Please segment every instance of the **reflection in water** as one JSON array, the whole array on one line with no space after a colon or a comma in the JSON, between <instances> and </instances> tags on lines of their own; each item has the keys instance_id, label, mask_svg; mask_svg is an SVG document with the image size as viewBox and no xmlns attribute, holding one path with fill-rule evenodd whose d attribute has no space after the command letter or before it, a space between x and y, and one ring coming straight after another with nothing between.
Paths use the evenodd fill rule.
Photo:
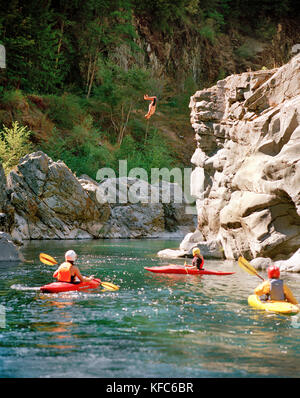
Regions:
<instances>
[{"instance_id":1,"label":"reflection in water","mask_svg":"<svg viewBox=\"0 0 300 398\"><path fill-rule=\"evenodd\" d=\"M41 294L39 297L39 299L43 299L47 301L43 304L40 305L49 306L55 306L58 308L64 308L70 306L71 306L75 303L72 301L66 301L64 300L69 299L68 295L60 294L59 298L61 299L59 300L52 300L48 297L52 295L45 295Z\"/></svg>"},{"instance_id":2,"label":"reflection in water","mask_svg":"<svg viewBox=\"0 0 300 398\"><path fill-rule=\"evenodd\" d=\"M74 305L74 301L66 301L70 296L62 294L59 299L53 300L47 295L40 295L39 299L45 300L45 302L40 304L41 306L48 307L52 306L58 309L57 315L58 321L54 322L41 322L33 323L32 327L42 332L47 332L51 334L48 337L49 340L65 340L65 344L38 344L39 347L44 348L54 348L64 350L70 350L76 348L76 345L72 344L66 344L76 338L76 334L72 334L72 330L75 330L77 326L76 323L73 323L72 314L67 311L60 311L63 309L70 307Z\"/></svg>"}]
</instances>

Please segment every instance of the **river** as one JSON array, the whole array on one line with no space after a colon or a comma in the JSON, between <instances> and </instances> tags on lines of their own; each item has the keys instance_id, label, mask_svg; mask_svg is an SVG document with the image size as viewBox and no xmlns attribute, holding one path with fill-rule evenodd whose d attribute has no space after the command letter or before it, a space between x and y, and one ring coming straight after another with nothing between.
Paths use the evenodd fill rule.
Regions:
<instances>
[{"instance_id":1,"label":"river","mask_svg":"<svg viewBox=\"0 0 300 398\"><path fill-rule=\"evenodd\" d=\"M156 254L160 249L178 247L179 241L169 240L93 240L89 241L35 241L27 243L22 250L26 263L0 265L0 302L2 313L0 320L0 378L77 377L123 378L166 377L195 378L298 377L300 365L300 316L283 316L259 311L248 306L246 299L260 281L257 277L249 275L239 268L237 263L225 261L205 261L206 269L235 271L235 275L223 276L160 275L148 272L142 267L166 264L169 260L157 258ZM59 262L63 261L64 252L72 248L79 254L78 265L84 275L92 274L121 287L115 292L96 290L55 294L43 294L35 288L50 282L55 267L44 265L39 260L39 253L44 252L54 256ZM281 274L299 300L300 298L300 274ZM171 260L177 264L185 260Z\"/></svg>"}]
</instances>

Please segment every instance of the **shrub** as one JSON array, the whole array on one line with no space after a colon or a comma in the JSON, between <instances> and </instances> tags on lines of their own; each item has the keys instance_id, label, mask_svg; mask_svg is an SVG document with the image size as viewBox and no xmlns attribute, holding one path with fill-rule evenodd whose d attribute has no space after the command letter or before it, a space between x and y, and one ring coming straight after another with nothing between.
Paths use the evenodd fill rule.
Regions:
<instances>
[{"instance_id":1,"label":"shrub","mask_svg":"<svg viewBox=\"0 0 300 398\"><path fill-rule=\"evenodd\" d=\"M255 54L255 52L254 50L249 43L245 43L239 47L235 52L238 57L248 60L252 58Z\"/></svg>"},{"instance_id":2,"label":"shrub","mask_svg":"<svg viewBox=\"0 0 300 398\"><path fill-rule=\"evenodd\" d=\"M53 129L50 136L48 136L47 142L41 143L41 149L49 155L54 160L62 160L78 177L82 174L86 174L93 178L95 178L98 169L102 167L113 167L113 156L106 146L100 143L101 133L92 126L92 118L88 116L83 120L82 124L75 125L72 130L65 133L55 127Z\"/></svg>"},{"instance_id":3,"label":"shrub","mask_svg":"<svg viewBox=\"0 0 300 398\"><path fill-rule=\"evenodd\" d=\"M10 106L12 106L17 103L22 102L24 99L24 97L21 91L19 90L7 90L9 91L4 91L1 100L2 104Z\"/></svg>"},{"instance_id":4,"label":"shrub","mask_svg":"<svg viewBox=\"0 0 300 398\"><path fill-rule=\"evenodd\" d=\"M31 131L25 126L19 126L18 122L14 121L11 128L4 126L2 131L0 131L0 158L3 164L6 173L8 172L18 163L19 159L28 153L32 150L32 145L29 140L30 139Z\"/></svg>"},{"instance_id":5,"label":"shrub","mask_svg":"<svg viewBox=\"0 0 300 398\"><path fill-rule=\"evenodd\" d=\"M151 168L172 168L173 161L170 150L167 143L157 131L156 129L151 129L149 132L147 141L140 143L136 141L129 135L125 137L119 149L115 153L115 171L117 172L118 161L127 159L127 165L128 171L133 168L143 168L150 177L151 173Z\"/></svg>"},{"instance_id":6,"label":"shrub","mask_svg":"<svg viewBox=\"0 0 300 398\"><path fill-rule=\"evenodd\" d=\"M59 128L66 129L72 129L76 123L78 123L82 117L84 112L79 102L79 98L73 95L69 94L65 94L61 97L53 95L49 95L44 98L49 108L48 115L51 120L56 123Z\"/></svg>"}]
</instances>

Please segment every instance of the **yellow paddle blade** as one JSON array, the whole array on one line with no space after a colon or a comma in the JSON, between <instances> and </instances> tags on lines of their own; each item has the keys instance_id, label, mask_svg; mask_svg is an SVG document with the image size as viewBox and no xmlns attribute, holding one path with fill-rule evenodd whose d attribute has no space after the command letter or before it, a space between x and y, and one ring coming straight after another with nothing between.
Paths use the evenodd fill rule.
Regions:
<instances>
[{"instance_id":1,"label":"yellow paddle blade","mask_svg":"<svg viewBox=\"0 0 300 398\"><path fill-rule=\"evenodd\" d=\"M101 282L101 285L106 289L111 291L115 291L119 290L119 287L118 286L113 284L114 283L106 282Z\"/></svg>"},{"instance_id":2,"label":"yellow paddle blade","mask_svg":"<svg viewBox=\"0 0 300 398\"><path fill-rule=\"evenodd\" d=\"M258 276L260 279L264 280L264 278L263 278L258 274L256 270L245 258L240 256L238 259L238 265L247 272L252 275Z\"/></svg>"},{"instance_id":3,"label":"yellow paddle blade","mask_svg":"<svg viewBox=\"0 0 300 398\"><path fill-rule=\"evenodd\" d=\"M52 265L56 265L57 263L57 261L52 257L51 256L44 253L40 253L40 256L39 257L41 262L45 263L43 264Z\"/></svg>"}]
</instances>

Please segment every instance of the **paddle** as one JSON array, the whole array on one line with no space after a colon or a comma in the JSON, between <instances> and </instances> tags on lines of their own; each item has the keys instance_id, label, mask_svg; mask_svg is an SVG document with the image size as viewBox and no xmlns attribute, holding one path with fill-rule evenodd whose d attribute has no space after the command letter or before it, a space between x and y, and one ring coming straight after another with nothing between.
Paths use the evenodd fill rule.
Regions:
<instances>
[{"instance_id":1,"label":"paddle","mask_svg":"<svg viewBox=\"0 0 300 398\"><path fill-rule=\"evenodd\" d=\"M59 264L57 262L54 258L49 255L41 252L39 257L41 262L42 262L47 265L55 265ZM119 287L116 285L112 283L108 282L103 282L101 281L100 283L104 288L108 290L113 291L119 290Z\"/></svg>"},{"instance_id":2,"label":"paddle","mask_svg":"<svg viewBox=\"0 0 300 398\"><path fill-rule=\"evenodd\" d=\"M188 268L193 268L193 266L192 265L188 265L186 262L186 260L184 264L184 265L186 273L188 274Z\"/></svg>"},{"instance_id":3,"label":"paddle","mask_svg":"<svg viewBox=\"0 0 300 398\"><path fill-rule=\"evenodd\" d=\"M39 257L41 262L42 262L47 265L56 265L57 263L57 261L53 258L50 256L44 253L40 253L40 256Z\"/></svg>"},{"instance_id":4,"label":"paddle","mask_svg":"<svg viewBox=\"0 0 300 398\"><path fill-rule=\"evenodd\" d=\"M238 259L238 265L247 272L252 275L254 275L258 277L264 281L264 278L258 274L254 267L252 266L251 265L244 257L240 256Z\"/></svg>"}]
</instances>

